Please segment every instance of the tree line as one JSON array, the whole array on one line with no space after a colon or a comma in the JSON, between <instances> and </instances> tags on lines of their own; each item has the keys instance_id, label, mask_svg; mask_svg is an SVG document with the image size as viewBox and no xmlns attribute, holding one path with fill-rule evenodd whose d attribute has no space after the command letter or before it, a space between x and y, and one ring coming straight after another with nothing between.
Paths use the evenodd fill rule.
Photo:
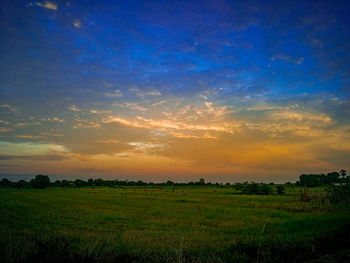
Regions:
<instances>
[{"instance_id":1,"label":"tree line","mask_svg":"<svg viewBox=\"0 0 350 263\"><path fill-rule=\"evenodd\" d=\"M100 178L95 179L91 178L86 181L85 180L77 179L73 181L69 180L57 180L53 182L50 179L48 175L39 174L28 182L24 180L20 180L16 182L13 182L7 179L2 179L0 182L0 187L23 188L30 188L43 189L49 187L84 187L107 186L111 187L134 186L203 186L226 187L230 187L244 194L268 195L274 193L281 195L285 193L285 187L281 184L274 186L274 183L264 184L266 183L259 183L249 182L229 184L205 182L203 178L196 182L182 183L176 183L170 180L162 183L144 182L140 180L136 181L120 180L104 180ZM350 176L347 176L346 170L342 170L339 172L333 172L325 174L303 174L299 176L299 180L294 184L289 182L283 185L292 185L302 187L314 187L328 185L343 184L350 185Z\"/></svg>"},{"instance_id":2,"label":"tree line","mask_svg":"<svg viewBox=\"0 0 350 263\"><path fill-rule=\"evenodd\" d=\"M320 173L322 174L303 174L299 176L299 181L295 182L297 186L312 187L316 187L321 186L339 184L350 184L350 176L347 175L347 171L345 170L341 170L338 172L331 172L326 174Z\"/></svg>"}]
</instances>

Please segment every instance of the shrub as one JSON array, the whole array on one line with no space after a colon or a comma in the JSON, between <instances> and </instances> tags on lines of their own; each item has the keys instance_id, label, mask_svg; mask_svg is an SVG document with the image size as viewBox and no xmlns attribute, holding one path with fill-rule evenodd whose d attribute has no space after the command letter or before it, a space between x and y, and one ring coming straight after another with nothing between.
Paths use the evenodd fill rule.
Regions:
<instances>
[{"instance_id":1,"label":"shrub","mask_svg":"<svg viewBox=\"0 0 350 263\"><path fill-rule=\"evenodd\" d=\"M244 187L242 189L242 193L245 194L262 195L268 195L273 192L272 191L271 187L269 185L263 184L252 183L250 184L244 185Z\"/></svg>"},{"instance_id":2,"label":"shrub","mask_svg":"<svg viewBox=\"0 0 350 263\"><path fill-rule=\"evenodd\" d=\"M31 180L30 184L31 184L33 188L43 189L49 186L50 184L50 178L46 175L36 175L34 179Z\"/></svg>"},{"instance_id":3,"label":"shrub","mask_svg":"<svg viewBox=\"0 0 350 263\"><path fill-rule=\"evenodd\" d=\"M350 184L345 184L347 185L336 186L332 186L328 191L328 197L331 203L345 203L350 204Z\"/></svg>"},{"instance_id":4,"label":"shrub","mask_svg":"<svg viewBox=\"0 0 350 263\"><path fill-rule=\"evenodd\" d=\"M285 189L282 185L278 185L276 188L277 194L280 195L284 194L285 193Z\"/></svg>"}]
</instances>

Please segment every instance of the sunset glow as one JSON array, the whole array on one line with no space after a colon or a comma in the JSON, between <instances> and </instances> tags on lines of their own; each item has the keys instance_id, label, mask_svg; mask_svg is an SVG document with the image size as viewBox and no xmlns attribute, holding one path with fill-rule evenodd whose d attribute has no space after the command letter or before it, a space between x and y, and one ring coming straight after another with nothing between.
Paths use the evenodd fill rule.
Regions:
<instances>
[{"instance_id":1,"label":"sunset glow","mask_svg":"<svg viewBox=\"0 0 350 263\"><path fill-rule=\"evenodd\" d=\"M350 168L350 51L350 5L345 1L307 1L295 2L273 1L269 4L259 1L43 1L36 2L4 0L1 4L0 31L0 174L7 175L42 174L88 178L97 177L152 181L192 181L203 177L210 181L274 181L278 182L295 181L301 173L324 172Z\"/></svg>"}]
</instances>

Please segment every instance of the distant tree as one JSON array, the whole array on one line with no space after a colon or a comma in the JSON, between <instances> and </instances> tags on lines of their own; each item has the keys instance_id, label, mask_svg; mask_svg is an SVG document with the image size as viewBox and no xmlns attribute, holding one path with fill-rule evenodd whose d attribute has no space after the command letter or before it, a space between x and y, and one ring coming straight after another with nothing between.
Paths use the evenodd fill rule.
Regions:
<instances>
[{"instance_id":1,"label":"distant tree","mask_svg":"<svg viewBox=\"0 0 350 263\"><path fill-rule=\"evenodd\" d=\"M258 184L253 182L250 184L242 185L242 193L246 194L261 195L268 195L273 192L270 186L266 184Z\"/></svg>"},{"instance_id":2,"label":"distant tree","mask_svg":"<svg viewBox=\"0 0 350 263\"><path fill-rule=\"evenodd\" d=\"M87 182L84 181L79 179L77 179L74 181L74 185L79 188L83 186L87 185Z\"/></svg>"},{"instance_id":3,"label":"distant tree","mask_svg":"<svg viewBox=\"0 0 350 263\"><path fill-rule=\"evenodd\" d=\"M93 184L94 180L91 178L89 179L88 180L88 184L89 186L93 186Z\"/></svg>"},{"instance_id":4,"label":"distant tree","mask_svg":"<svg viewBox=\"0 0 350 263\"><path fill-rule=\"evenodd\" d=\"M276 188L277 194L280 195L284 194L285 193L285 189L282 185L278 185Z\"/></svg>"},{"instance_id":5,"label":"distant tree","mask_svg":"<svg viewBox=\"0 0 350 263\"><path fill-rule=\"evenodd\" d=\"M341 177L345 178L347 174L347 171L343 169L341 170L339 171L341 172L339 172L341 176Z\"/></svg>"},{"instance_id":6,"label":"distant tree","mask_svg":"<svg viewBox=\"0 0 350 263\"><path fill-rule=\"evenodd\" d=\"M69 186L69 182L66 180L62 180L61 185L61 187L65 187Z\"/></svg>"},{"instance_id":7,"label":"distant tree","mask_svg":"<svg viewBox=\"0 0 350 263\"><path fill-rule=\"evenodd\" d=\"M23 180L19 180L19 181L14 183L15 187L18 188L26 188L30 187L30 185L27 181Z\"/></svg>"},{"instance_id":8,"label":"distant tree","mask_svg":"<svg viewBox=\"0 0 350 263\"><path fill-rule=\"evenodd\" d=\"M145 186L148 184L140 180L136 182L136 185L139 186Z\"/></svg>"},{"instance_id":9,"label":"distant tree","mask_svg":"<svg viewBox=\"0 0 350 263\"><path fill-rule=\"evenodd\" d=\"M5 187L12 187L13 185L13 183L9 180L7 178L3 178L0 182L0 186Z\"/></svg>"},{"instance_id":10,"label":"distant tree","mask_svg":"<svg viewBox=\"0 0 350 263\"><path fill-rule=\"evenodd\" d=\"M299 176L300 185L302 186L311 187L315 187L320 185L320 181L316 175L312 174L303 174Z\"/></svg>"},{"instance_id":11,"label":"distant tree","mask_svg":"<svg viewBox=\"0 0 350 263\"><path fill-rule=\"evenodd\" d=\"M249 184L245 185L245 186L242 190L243 193L246 194L258 194L259 190L258 184L256 183L253 183Z\"/></svg>"},{"instance_id":12,"label":"distant tree","mask_svg":"<svg viewBox=\"0 0 350 263\"><path fill-rule=\"evenodd\" d=\"M340 174L337 172L330 172L332 173L328 173L326 177L327 183L328 184L332 184L337 183L341 180L339 180L340 178Z\"/></svg>"},{"instance_id":13,"label":"distant tree","mask_svg":"<svg viewBox=\"0 0 350 263\"><path fill-rule=\"evenodd\" d=\"M201 184L199 185L204 185L205 183L205 182L204 178L200 178L199 183Z\"/></svg>"},{"instance_id":14,"label":"distant tree","mask_svg":"<svg viewBox=\"0 0 350 263\"><path fill-rule=\"evenodd\" d=\"M270 186L266 184L260 184L258 188L258 194L264 195L268 195L272 193L272 190Z\"/></svg>"},{"instance_id":15,"label":"distant tree","mask_svg":"<svg viewBox=\"0 0 350 263\"><path fill-rule=\"evenodd\" d=\"M49 176L45 175L36 175L34 179L31 180L30 184L31 184L33 188L42 189L43 189L49 186L50 184L50 180Z\"/></svg>"},{"instance_id":16,"label":"distant tree","mask_svg":"<svg viewBox=\"0 0 350 263\"><path fill-rule=\"evenodd\" d=\"M53 186L60 186L61 185L61 181L60 180L56 180L53 184Z\"/></svg>"},{"instance_id":17,"label":"distant tree","mask_svg":"<svg viewBox=\"0 0 350 263\"><path fill-rule=\"evenodd\" d=\"M170 180L169 180L165 183L170 186L175 184L174 183L174 182Z\"/></svg>"},{"instance_id":18,"label":"distant tree","mask_svg":"<svg viewBox=\"0 0 350 263\"><path fill-rule=\"evenodd\" d=\"M99 186L103 186L104 183L103 179L99 178L94 180L94 185Z\"/></svg>"}]
</instances>

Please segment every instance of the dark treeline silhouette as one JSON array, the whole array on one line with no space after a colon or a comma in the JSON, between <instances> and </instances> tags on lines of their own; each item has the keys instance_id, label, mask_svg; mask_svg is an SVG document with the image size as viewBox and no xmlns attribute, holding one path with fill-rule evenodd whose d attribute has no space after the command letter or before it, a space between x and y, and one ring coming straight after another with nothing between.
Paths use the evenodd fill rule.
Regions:
<instances>
[{"instance_id":1,"label":"dark treeline silhouette","mask_svg":"<svg viewBox=\"0 0 350 263\"><path fill-rule=\"evenodd\" d=\"M325 174L303 174L299 176L299 181L296 182L297 187L298 186L311 187L315 187L327 185L342 184L349 184L350 182L350 176L347 176L347 174L346 170L342 170L339 172L332 172Z\"/></svg>"},{"instance_id":2,"label":"dark treeline silhouette","mask_svg":"<svg viewBox=\"0 0 350 263\"><path fill-rule=\"evenodd\" d=\"M98 186L107 186L111 187L126 186L205 186L229 186L232 184L228 183L224 184L220 183L206 183L202 177L198 182L180 183L176 183L172 181L168 180L167 182L157 183L149 182L145 182L140 180L136 181L120 180L104 180L100 178L95 179L91 178L86 181L80 179L72 180L57 180L51 183L49 176L45 175L38 175L29 182L24 180L20 180L16 182L13 182L5 178L0 181L0 187L25 188L45 188L51 186L67 187L71 186L75 187Z\"/></svg>"},{"instance_id":3,"label":"dark treeline silhouette","mask_svg":"<svg viewBox=\"0 0 350 263\"><path fill-rule=\"evenodd\" d=\"M49 176L45 175L36 175L35 178L28 182L24 180L20 180L16 182L13 182L7 179L2 179L0 182L0 187L21 188L32 188L43 189L50 186L57 187L94 187L105 186L112 187L135 186L156 186L160 187L171 186L208 186L226 188L232 188L244 194L267 195L274 193L281 195L285 193L285 186L314 187L328 185L343 184L350 185L350 177L344 169L339 172L333 172L326 174L303 174L299 176L299 180L294 184L289 182L284 184L280 184L268 183L270 184L249 182L231 184L215 183L206 182L202 177L198 182L180 183L176 183L170 180L162 183L144 182L140 180L136 181L120 180L104 180L100 178L95 179L91 178L86 181L79 179L73 181L69 180L57 180L51 183Z\"/></svg>"}]
</instances>

